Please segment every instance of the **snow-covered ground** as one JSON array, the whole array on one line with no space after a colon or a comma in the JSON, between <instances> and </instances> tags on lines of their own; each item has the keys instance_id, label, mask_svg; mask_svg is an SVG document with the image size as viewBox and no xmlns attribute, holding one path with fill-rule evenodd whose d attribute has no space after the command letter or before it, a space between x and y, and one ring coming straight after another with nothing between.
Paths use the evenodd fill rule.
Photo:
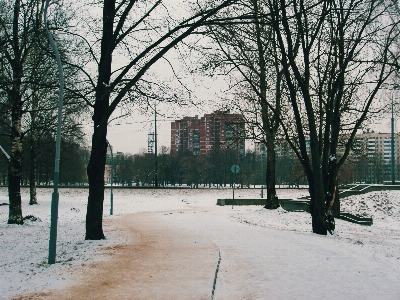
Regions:
<instances>
[{"instance_id":1,"label":"snow-covered ground","mask_svg":"<svg viewBox=\"0 0 400 300\"><path fill-rule=\"evenodd\" d=\"M104 217L106 241L84 241L84 230L87 196L87 189L80 188L60 189L57 253L56 264L47 265L49 231L50 207L52 189L38 189L38 205L28 206L29 196L27 189L23 189L23 216L33 216L25 220L25 225L7 225L8 205L0 205L0 299L10 299L14 296L39 291L63 287L73 276L73 270L105 258L109 251L114 251L113 247L123 242L125 237L121 235L112 220L120 215L142 212L183 210L187 208L209 208L215 207L218 198L232 198L232 189L114 189L114 216L110 216L110 195L108 189L105 196ZM342 199L342 210L360 215L372 216L374 222L373 226L365 226L354 224L341 220L336 220L336 234L325 238L330 247L337 247L337 252L342 254L343 248L358 246L368 250L369 255L356 258L368 265L372 260L393 266L384 276L400 278L400 191L383 191ZM311 236L311 219L309 214L300 212L287 212L280 208L276 210L266 210L259 206L244 206L232 208L225 206L224 215L228 214L231 221L260 229L267 228L285 232L289 231L300 236ZM277 191L280 198L297 198L308 194L307 190L298 190L282 189ZM239 198L260 197L260 189L235 189L235 197ZM0 188L0 203L8 203L7 188ZM326 260L325 254L309 249L308 255L316 258L320 257L322 262ZM362 278L354 279L354 284L363 285ZM400 289L397 287L390 295L396 294ZM326 285L322 278L319 284ZM277 264L272 269L281 267Z\"/></svg>"}]
</instances>

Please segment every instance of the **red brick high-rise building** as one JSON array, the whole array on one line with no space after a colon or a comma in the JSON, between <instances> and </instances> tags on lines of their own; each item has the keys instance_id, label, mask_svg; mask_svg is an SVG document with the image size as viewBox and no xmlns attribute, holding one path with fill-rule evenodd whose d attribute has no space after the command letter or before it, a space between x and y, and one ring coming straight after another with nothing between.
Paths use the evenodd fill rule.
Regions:
<instances>
[{"instance_id":1,"label":"red brick high-rise building","mask_svg":"<svg viewBox=\"0 0 400 300\"><path fill-rule=\"evenodd\" d=\"M230 114L229 111L216 111L210 114L205 114L200 120L198 116L192 117L185 117L182 119L171 122L171 153L179 153L190 152L196 155L200 154L205 155L215 151L224 151L228 149L236 150L238 154L244 154L245 149L244 128L244 120L242 114Z\"/></svg>"},{"instance_id":2,"label":"red brick high-rise building","mask_svg":"<svg viewBox=\"0 0 400 300\"><path fill-rule=\"evenodd\" d=\"M182 119L171 122L171 153L183 153L189 151L196 155L200 155L200 119L198 119L198 115L194 117L185 117Z\"/></svg>"}]
</instances>

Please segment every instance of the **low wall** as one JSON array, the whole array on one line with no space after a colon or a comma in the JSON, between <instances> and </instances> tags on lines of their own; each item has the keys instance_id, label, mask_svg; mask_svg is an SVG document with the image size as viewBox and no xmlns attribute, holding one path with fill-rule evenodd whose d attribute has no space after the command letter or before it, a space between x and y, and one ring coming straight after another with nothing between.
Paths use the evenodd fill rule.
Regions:
<instances>
[{"instance_id":1,"label":"low wall","mask_svg":"<svg viewBox=\"0 0 400 300\"><path fill-rule=\"evenodd\" d=\"M310 212L310 203L309 201L305 201L288 199L283 199L279 201L282 208L286 210L287 211L301 211Z\"/></svg>"},{"instance_id":2,"label":"low wall","mask_svg":"<svg viewBox=\"0 0 400 300\"><path fill-rule=\"evenodd\" d=\"M267 203L265 198L252 199L238 198L236 199L218 199L217 201L217 205L223 206L227 205L228 206L232 205L235 206L261 205L263 206ZM290 199L279 199L279 203L282 208L288 211L305 211L309 212L309 202L307 201L296 200Z\"/></svg>"},{"instance_id":3,"label":"low wall","mask_svg":"<svg viewBox=\"0 0 400 300\"><path fill-rule=\"evenodd\" d=\"M266 199L263 198L251 199L237 198L239 199L217 199L217 205L223 206L228 205L226 206L233 205L239 206L254 205L265 205L266 203Z\"/></svg>"}]
</instances>

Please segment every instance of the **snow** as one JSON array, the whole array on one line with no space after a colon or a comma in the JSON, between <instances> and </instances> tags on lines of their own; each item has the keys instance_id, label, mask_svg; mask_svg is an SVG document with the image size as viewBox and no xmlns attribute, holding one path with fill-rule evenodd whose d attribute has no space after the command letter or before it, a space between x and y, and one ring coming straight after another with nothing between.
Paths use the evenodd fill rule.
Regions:
<instances>
[{"instance_id":1,"label":"snow","mask_svg":"<svg viewBox=\"0 0 400 300\"><path fill-rule=\"evenodd\" d=\"M104 228L107 239L99 241L84 241L84 234L87 194L88 190L84 188L60 188L60 195L56 265L47 265L51 193L52 189L41 187L38 191L38 205L28 206L29 198L28 189L22 189L23 215L35 217L26 220L24 225L7 225L8 205L0 205L0 299L8 299L25 294L66 287L77 270L107 258L108 253L116 250L126 239L113 220L123 215L145 212L163 212L162 217L173 226L181 228L187 226L191 233L213 240L220 252L222 260L216 284L215 299L261 299L267 295L271 299L319 299L323 297L327 299L400 299L400 196L400 191L374 192L342 199L342 210L355 214L373 217L373 226L364 226L337 219L335 235L321 236L312 234L310 214L300 212L288 212L280 208L276 210L266 210L259 206L215 206L218 198L232 198L232 189L114 189L114 215L110 216L110 193L106 190L104 208ZM305 189L278 189L279 198L297 198L309 194ZM235 198L260 198L260 189L235 189ZM0 186L0 203L8 203L7 188ZM314 274L317 268L328 268L329 277L324 271ZM238 264L242 267L242 271L235 270ZM199 213L189 214L189 208ZM334 292L326 296L326 290ZM277 272L279 276L271 276ZM340 290L347 291L343 295Z\"/></svg>"}]
</instances>

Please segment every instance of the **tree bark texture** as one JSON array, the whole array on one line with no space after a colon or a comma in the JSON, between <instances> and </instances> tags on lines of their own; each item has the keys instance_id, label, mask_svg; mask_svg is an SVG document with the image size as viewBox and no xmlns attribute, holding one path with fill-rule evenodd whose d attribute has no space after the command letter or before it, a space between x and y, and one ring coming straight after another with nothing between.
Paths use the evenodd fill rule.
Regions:
<instances>
[{"instance_id":1,"label":"tree bark texture","mask_svg":"<svg viewBox=\"0 0 400 300\"><path fill-rule=\"evenodd\" d=\"M22 170L22 152L21 129L22 108L21 107L21 98L18 92L15 89L11 94L10 99L12 103L12 117L11 140L10 163L9 161L8 177L9 183L8 187L9 199L9 213L8 224L23 224L21 201L20 186Z\"/></svg>"},{"instance_id":2,"label":"tree bark texture","mask_svg":"<svg viewBox=\"0 0 400 300\"><path fill-rule=\"evenodd\" d=\"M36 150L36 146L35 139L33 136L32 139L30 147L30 159L29 180L30 196L30 200L29 204L31 205L38 204L37 200L36 185L36 173L37 169ZM33 131L35 131L34 129L31 134L34 134Z\"/></svg>"},{"instance_id":3,"label":"tree bark texture","mask_svg":"<svg viewBox=\"0 0 400 300\"><path fill-rule=\"evenodd\" d=\"M317 135L315 133L315 127L314 130L309 130L311 131L310 138L310 152L311 159L306 161L308 162L307 167L304 168L306 173L309 184L309 191L311 199L310 202L310 211L312 218L312 225L313 233L324 235L328 234L327 233L327 228L325 223L326 209L325 193L323 175L321 167L321 157L319 152ZM312 119L312 112L310 112L308 116ZM307 149L303 149L304 152Z\"/></svg>"},{"instance_id":4,"label":"tree bark texture","mask_svg":"<svg viewBox=\"0 0 400 300\"><path fill-rule=\"evenodd\" d=\"M36 93L33 97L33 107L31 115L31 124L32 128L31 132L30 153L30 159L29 180L30 196L30 200L29 205L39 204L37 202L36 183L37 179L36 173L37 175L37 160L36 156L37 140L37 131L35 127L36 125L36 120L37 98Z\"/></svg>"},{"instance_id":5,"label":"tree bark texture","mask_svg":"<svg viewBox=\"0 0 400 300\"><path fill-rule=\"evenodd\" d=\"M86 219L86 233L85 240L98 240L106 238L105 237L103 232L102 223L104 196L104 177L106 158L107 146L106 139L107 129L106 126L95 129L92 139L92 150L87 170L89 182L89 192Z\"/></svg>"},{"instance_id":6,"label":"tree bark texture","mask_svg":"<svg viewBox=\"0 0 400 300\"><path fill-rule=\"evenodd\" d=\"M280 206L278 198L276 194L276 180L275 175L276 159L275 154L276 156L275 149L275 134L270 134L272 135L267 135L267 161L266 176L267 196L265 208L270 209L276 209Z\"/></svg>"},{"instance_id":7,"label":"tree bark texture","mask_svg":"<svg viewBox=\"0 0 400 300\"><path fill-rule=\"evenodd\" d=\"M109 86L111 75L112 55L114 46L113 31L115 12L115 0L105 0L103 8L103 35L101 43L101 54L98 72L99 75L96 87L96 94L93 117L94 131L92 138L92 149L87 171L89 186L89 192L86 219L86 234L85 239L90 240L97 240L105 238L102 226L102 222L104 195L104 176L106 160L107 146L107 124L109 116L109 110L110 91Z\"/></svg>"},{"instance_id":8,"label":"tree bark texture","mask_svg":"<svg viewBox=\"0 0 400 300\"><path fill-rule=\"evenodd\" d=\"M13 72L13 79L12 88L8 93L9 100L11 104L11 144L10 159L8 172L9 186L8 184L9 200L9 213L8 224L23 224L21 201L20 186L22 170L22 142L21 138L22 122L22 98L20 92L23 73L20 49L18 36L19 30L20 1L16 0L14 8L13 25L13 33L14 59L11 60L11 64Z\"/></svg>"}]
</instances>

